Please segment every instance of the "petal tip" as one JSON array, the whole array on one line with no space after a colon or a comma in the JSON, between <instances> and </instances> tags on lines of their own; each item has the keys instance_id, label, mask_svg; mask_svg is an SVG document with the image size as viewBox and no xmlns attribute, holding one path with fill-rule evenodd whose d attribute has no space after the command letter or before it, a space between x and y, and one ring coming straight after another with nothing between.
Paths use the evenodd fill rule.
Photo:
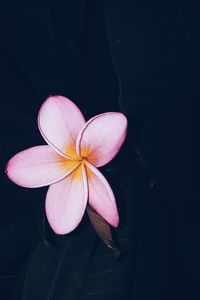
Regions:
<instances>
[{"instance_id":1,"label":"petal tip","mask_svg":"<svg viewBox=\"0 0 200 300\"><path fill-rule=\"evenodd\" d=\"M51 227L55 234L59 235L63 235L71 233L75 228L70 230L68 230L70 229L66 230L62 228L56 228L54 227L49 223Z\"/></svg>"},{"instance_id":2,"label":"petal tip","mask_svg":"<svg viewBox=\"0 0 200 300\"><path fill-rule=\"evenodd\" d=\"M15 182L12 177L12 170L11 172L12 166L12 162L13 162L16 155L15 155L11 158L10 158L5 167L4 174L5 172L6 177L12 181Z\"/></svg>"},{"instance_id":3,"label":"petal tip","mask_svg":"<svg viewBox=\"0 0 200 300\"><path fill-rule=\"evenodd\" d=\"M6 177L10 179L9 174L9 170L8 172L9 166L8 167L9 162L8 162L5 167L4 174L5 172Z\"/></svg>"},{"instance_id":4,"label":"petal tip","mask_svg":"<svg viewBox=\"0 0 200 300\"><path fill-rule=\"evenodd\" d=\"M107 221L113 228L117 228L119 225L119 216L117 211L113 214L111 214L113 215L108 218L107 216Z\"/></svg>"},{"instance_id":5,"label":"petal tip","mask_svg":"<svg viewBox=\"0 0 200 300\"><path fill-rule=\"evenodd\" d=\"M117 216L116 220L114 220L114 223L113 221L111 225L115 228L117 228L119 225L119 217Z\"/></svg>"},{"instance_id":6,"label":"petal tip","mask_svg":"<svg viewBox=\"0 0 200 300\"><path fill-rule=\"evenodd\" d=\"M49 224L54 232L55 234L59 235L63 235L68 234L75 230L78 226L81 221L73 226L67 225L69 226L63 226L63 224L59 224L50 218L48 212L46 208L46 213Z\"/></svg>"}]
</instances>

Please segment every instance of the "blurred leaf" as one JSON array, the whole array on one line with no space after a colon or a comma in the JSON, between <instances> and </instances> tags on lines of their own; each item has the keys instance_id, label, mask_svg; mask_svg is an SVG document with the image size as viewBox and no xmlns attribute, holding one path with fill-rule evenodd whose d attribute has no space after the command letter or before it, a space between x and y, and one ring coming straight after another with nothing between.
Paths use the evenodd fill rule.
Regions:
<instances>
[{"instance_id":1,"label":"blurred leaf","mask_svg":"<svg viewBox=\"0 0 200 300\"><path fill-rule=\"evenodd\" d=\"M114 240L112 234L110 225L108 224L106 220L101 217L92 207L88 205L87 208L87 212L90 220L96 232L102 241L110 248L114 251L114 254L117 259L120 256L121 252L121 251Z\"/></svg>"},{"instance_id":2,"label":"blurred leaf","mask_svg":"<svg viewBox=\"0 0 200 300\"><path fill-rule=\"evenodd\" d=\"M55 234L51 228L47 220L45 209L43 212L42 221L41 236L44 243L47 247L51 247L49 246L51 245L55 247L57 247L55 238Z\"/></svg>"}]
</instances>

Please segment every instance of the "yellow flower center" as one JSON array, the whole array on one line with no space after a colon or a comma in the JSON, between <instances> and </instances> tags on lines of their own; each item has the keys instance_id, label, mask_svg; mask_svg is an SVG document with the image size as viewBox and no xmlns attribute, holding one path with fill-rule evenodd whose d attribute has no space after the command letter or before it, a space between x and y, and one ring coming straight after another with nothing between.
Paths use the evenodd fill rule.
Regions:
<instances>
[{"instance_id":1,"label":"yellow flower center","mask_svg":"<svg viewBox=\"0 0 200 300\"><path fill-rule=\"evenodd\" d=\"M71 159L64 158L64 157L59 160L59 166L67 173L68 171L73 169L72 173L70 175L72 180L82 180L82 175L81 164L85 165L86 174L88 179L92 177L92 173L85 164L84 161L88 160L91 163L93 163L95 158L93 153L90 149L89 147L82 147L80 153L80 155L77 155L76 148L75 144L71 144L66 147L65 152L67 156L71 157Z\"/></svg>"},{"instance_id":2,"label":"yellow flower center","mask_svg":"<svg viewBox=\"0 0 200 300\"><path fill-rule=\"evenodd\" d=\"M94 151L91 150L89 146L83 146L80 150L80 155L77 155L76 148L75 144L70 144L72 145L68 145L65 150L66 155L71 157L72 159L73 160L81 162L82 161L85 159L87 159L89 162L94 163L95 159Z\"/></svg>"}]
</instances>

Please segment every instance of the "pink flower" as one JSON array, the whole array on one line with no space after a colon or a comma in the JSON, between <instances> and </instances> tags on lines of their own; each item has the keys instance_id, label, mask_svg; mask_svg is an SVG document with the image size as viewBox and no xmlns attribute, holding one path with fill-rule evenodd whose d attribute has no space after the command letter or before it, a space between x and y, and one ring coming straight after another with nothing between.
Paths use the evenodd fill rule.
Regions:
<instances>
[{"instance_id":1,"label":"pink flower","mask_svg":"<svg viewBox=\"0 0 200 300\"><path fill-rule=\"evenodd\" d=\"M97 168L103 166L113 159L118 152L124 141L126 136L127 124L127 119L122 113L114 112L103 113L92 118L87 122L85 122L83 115L75 104L67 98L60 96L50 96L43 104L40 110L38 118L38 125L41 133L48 145L43 145L32 147L17 154L9 160L6 169L7 176L14 182L20 186L32 188L40 187L50 185L46 197L46 212L49 223L56 234L65 234L70 232L76 228L80 222L86 209L87 202L110 224L114 227L118 227L119 219L114 194L109 184L105 178Z\"/></svg>"}]
</instances>

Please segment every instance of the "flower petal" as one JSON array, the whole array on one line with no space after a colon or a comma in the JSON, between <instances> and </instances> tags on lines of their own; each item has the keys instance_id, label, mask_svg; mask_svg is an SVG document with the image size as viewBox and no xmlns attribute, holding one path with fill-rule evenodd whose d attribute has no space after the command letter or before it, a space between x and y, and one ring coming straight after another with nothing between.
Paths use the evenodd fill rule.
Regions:
<instances>
[{"instance_id":1,"label":"flower petal","mask_svg":"<svg viewBox=\"0 0 200 300\"><path fill-rule=\"evenodd\" d=\"M46 142L50 145L60 154L66 157L71 158L76 158L75 147L75 143L78 135L85 123L84 117L76 105L70 100L62 96L49 96L43 104L39 112L38 121L38 125L41 133Z\"/></svg>"},{"instance_id":2,"label":"flower petal","mask_svg":"<svg viewBox=\"0 0 200 300\"><path fill-rule=\"evenodd\" d=\"M103 166L113 159L120 149L124 141L126 136L127 126L127 120L125 116L121 113L114 112L110 112L95 116L87 122L78 136L76 144L76 148L77 154L83 157L86 157L88 161L95 165L97 167Z\"/></svg>"},{"instance_id":3,"label":"flower petal","mask_svg":"<svg viewBox=\"0 0 200 300\"><path fill-rule=\"evenodd\" d=\"M59 182L55 184L50 186L47 194L46 201L46 212L49 223L56 234L65 234L70 232L76 228L80 222L83 216L86 207L88 196L87 180L86 175L85 168L83 164L82 164L66 178Z\"/></svg>"},{"instance_id":4,"label":"flower petal","mask_svg":"<svg viewBox=\"0 0 200 300\"><path fill-rule=\"evenodd\" d=\"M109 184L103 175L94 166L87 162L85 162L86 166L86 171L88 180L89 200L88 198L89 203L108 223L114 227L117 227L119 223L119 218L117 209L114 195L112 190Z\"/></svg>"},{"instance_id":5,"label":"flower petal","mask_svg":"<svg viewBox=\"0 0 200 300\"><path fill-rule=\"evenodd\" d=\"M14 156L8 161L5 172L10 179L17 184L24 187L34 188L49 185L65 177L70 173L78 166L78 162L74 162L63 157L57 154L50 146L46 145L36 146L20 152Z\"/></svg>"}]
</instances>

